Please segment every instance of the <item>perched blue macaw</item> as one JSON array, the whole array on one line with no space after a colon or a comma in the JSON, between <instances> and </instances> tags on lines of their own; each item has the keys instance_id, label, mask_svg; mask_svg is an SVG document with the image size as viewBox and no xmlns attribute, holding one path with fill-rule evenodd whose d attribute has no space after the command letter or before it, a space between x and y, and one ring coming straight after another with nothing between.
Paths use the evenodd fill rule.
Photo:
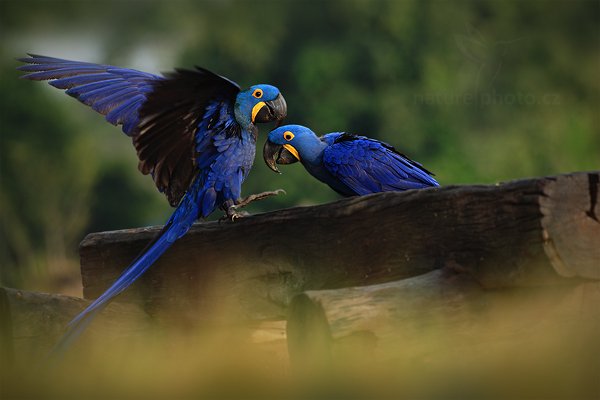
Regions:
<instances>
[{"instance_id":1,"label":"perched blue macaw","mask_svg":"<svg viewBox=\"0 0 600 400\"><path fill-rule=\"evenodd\" d=\"M161 76L119 67L66 60L30 54L18 60L28 64L17 68L28 73L23 78L34 80L50 80L49 84L66 92L105 116L107 121L115 125L121 125L124 133L131 137L139 159L139 170L144 174L150 174L159 190L164 193L175 210L159 234L108 289L70 322L68 330L57 347L62 349L79 336L95 315L136 280L179 238L185 234L197 219L206 217L220 206L232 219L238 216L236 209L252 200L276 193L267 192L241 200L241 186L253 165L258 129L254 124L284 119L287 112L286 102L276 87L264 84L254 85L244 91L233 81L198 67L194 70L179 69Z\"/></svg>"},{"instance_id":2,"label":"perched blue macaw","mask_svg":"<svg viewBox=\"0 0 600 400\"><path fill-rule=\"evenodd\" d=\"M432 174L421 165L398 152L389 144L365 137L342 132L329 133L319 137L309 128L298 125L284 125L270 132L263 150L264 160L273 171L279 173L276 164L289 164L299 161L311 175L330 186L334 190L344 196L354 196L386 191L399 191L439 186Z\"/></svg>"}]
</instances>

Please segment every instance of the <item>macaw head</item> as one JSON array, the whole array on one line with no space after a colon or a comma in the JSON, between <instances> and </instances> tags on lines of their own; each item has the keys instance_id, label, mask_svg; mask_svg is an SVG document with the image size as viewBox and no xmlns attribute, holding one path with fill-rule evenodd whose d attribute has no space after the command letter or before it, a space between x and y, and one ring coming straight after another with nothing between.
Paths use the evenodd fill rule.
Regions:
<instances>
[{"instance_id":1,"label":"macaw head","mask_svg":"<svg viewBox=\"0 0 600 400\"><path fill-rule=\"evenodd\" d=\"M275 121L279 121L286 117L287 113L287 105L285 100L278 89L273 86L265 84L253 85L249 89L239 92L237 95L234 109L236 118L241 125L247 127L253 124Z\"/></svg>"},{"instance_id":2,"label":"macaw head","mask_svg":"<svg viewBox=\"0 0 600 400\"><path fill-rule=\"evenodd\" d=\"M276 164L289 164L301 161L312 163L318 162L326 144L319 139L313 131L306 127L299 125L284 125L270 132L263 149L263 157L267 165L271 169L275 172L280 173Z\"/></svg>"}]
</instances>

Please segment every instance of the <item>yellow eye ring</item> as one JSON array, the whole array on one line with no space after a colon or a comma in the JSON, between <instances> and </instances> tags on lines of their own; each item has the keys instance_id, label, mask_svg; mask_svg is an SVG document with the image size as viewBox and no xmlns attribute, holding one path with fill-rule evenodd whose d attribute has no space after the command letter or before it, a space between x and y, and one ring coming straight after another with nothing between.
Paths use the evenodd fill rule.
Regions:
<instances>
[{"instance_id":1,"label":"yellow eye ring","mask_svg":"<svg viewBox=\"0 0 600 400\"><path fill-rule=\"evenodd\" d=\"M283 136L285 140L290 141L294 138L295 135L291 132L290 131L286 131Z\"/></svg>"},{"instance_id":2,"label":"yellow eye ring","mask_svg":"<svg viewBox=\"0 0 600 400\"><path fill-rule=\"evenodd\" d=\"M258 99L262 98L263 94L263 91L260 89L255 89L252 94L253 96L254 97Z\"/></svg>"}]
</instances>

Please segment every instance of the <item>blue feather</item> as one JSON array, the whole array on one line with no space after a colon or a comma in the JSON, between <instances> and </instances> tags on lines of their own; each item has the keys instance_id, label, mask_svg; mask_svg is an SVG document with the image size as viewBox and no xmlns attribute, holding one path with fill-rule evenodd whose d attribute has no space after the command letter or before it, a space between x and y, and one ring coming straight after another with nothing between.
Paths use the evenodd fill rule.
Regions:
<instances>
[{"instance_id":1,"label":"blue feather","mask_svg":"<svg viewBox=\"0 0 600 400\"><path fill-rule=\"evenodd\" d=\"M65 93L69 95L77 98L81 101L89 105L88 101L91 102L99 100L108 93L112 93L116 91L121 90L128 87L127 83L123 82L118 79L111 79L99 82L95 82L69 88ZM51 82L55 85L59 80Z\"/></svg>"},{"instance_id":2,"label":"blue feather","mask_svg":"<svg viewBox=\"0 0 600 400\"><path fill-rule=\"evenodd\" d=\"M19 59L30 64L18 67L20 71L29 72L21 78L36 80L49 80L49 84L60 89L66 89L66 93L92 108L96 111L106 116L107 121L113 124L122 124L124 133L131 135L135 132L135 127L139 124L137 111L142 107L148 94L152 92L154 83L165 78L139 71L105 65L59 59L50 57L31 55L31 57Z\"/></svg>"},{"instance_id":3,"label":"blue feather","mask_svg":"<svg viewBox=\"0 0 600 400\"><path fill-rule=\"evenodd\" d=\"M115 77L107 73L96 73L94 74L87 74L76 76L72 76L60 78L48 82L50 85L59 89L70 89L77 86L93 83L99 82L103 82L105 83L116 79ZM23 77L28 79L28 74Z\"/></svg>"},{"instance_id":4,"label":"blue feather","mask_svg":"<svg viewBox=\"0 0 600 400\"><path fill-rule=\"evenodd\" d=\"M133 115L138 109L145 99L144 96L138 94L138 95L129 98L124 101L112 110L106 115L106 120L111 123L115 125L124 123L130 118L135 118L137 121L137 115ZM125 132L125 127L123 129Z\"/></svg>"},{"instance_id":5,"label":"blue feather","mask_svg":"<svg viewBox=\"0 0 600 400\"><path fill-rule=\"evenodd\" d=\"M56 76L64 77L68 77L80 75L85 74L93 74L103 70L97 66L89 65L77 65L73 66L68 66L64 67L56 68L51 67L49 70L36 72L31 73L25 76L27 79L34 80L42 80L55 79Z\"/></svg>"}]
</instances>

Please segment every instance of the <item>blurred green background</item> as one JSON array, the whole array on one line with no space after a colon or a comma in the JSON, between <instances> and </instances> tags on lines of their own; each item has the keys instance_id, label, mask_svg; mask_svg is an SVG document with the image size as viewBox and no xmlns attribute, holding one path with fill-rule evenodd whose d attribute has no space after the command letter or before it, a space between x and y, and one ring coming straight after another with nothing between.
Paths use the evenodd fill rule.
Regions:
<instances>
[{"instance_id":1,"label":"blurred green background","mask_svg":"<svg viewBox=\"0 0 600 400\"><path fill-rule=\"evenodd\" d=\"M599 168L600 162L599 97L600 90L600 3L596 1L328 1L34 1L0 1L0 9L0 207L0 285L78 294L77 243L89 232L163 223L171 211L165 199L156 191L150 178L137 173L137 160L129 139L96 113L46 84L19 80L15 58L29 53L130 67L156 73L177 67L202 66L236 80L242 87L266 82L280 87L290 107L287 122L305 124L318 133L344 130L385 140L434 171L441 185L497 182L526 177ZM250 212L326 202L338 198L329 188L309 177L300 165L282 167L283 175L272 174L262 162L260 149L268 129L261 128L256 165L244 187L244 194L284 187L288 194L253 205Z\"/></svg>"}]
</instances>

